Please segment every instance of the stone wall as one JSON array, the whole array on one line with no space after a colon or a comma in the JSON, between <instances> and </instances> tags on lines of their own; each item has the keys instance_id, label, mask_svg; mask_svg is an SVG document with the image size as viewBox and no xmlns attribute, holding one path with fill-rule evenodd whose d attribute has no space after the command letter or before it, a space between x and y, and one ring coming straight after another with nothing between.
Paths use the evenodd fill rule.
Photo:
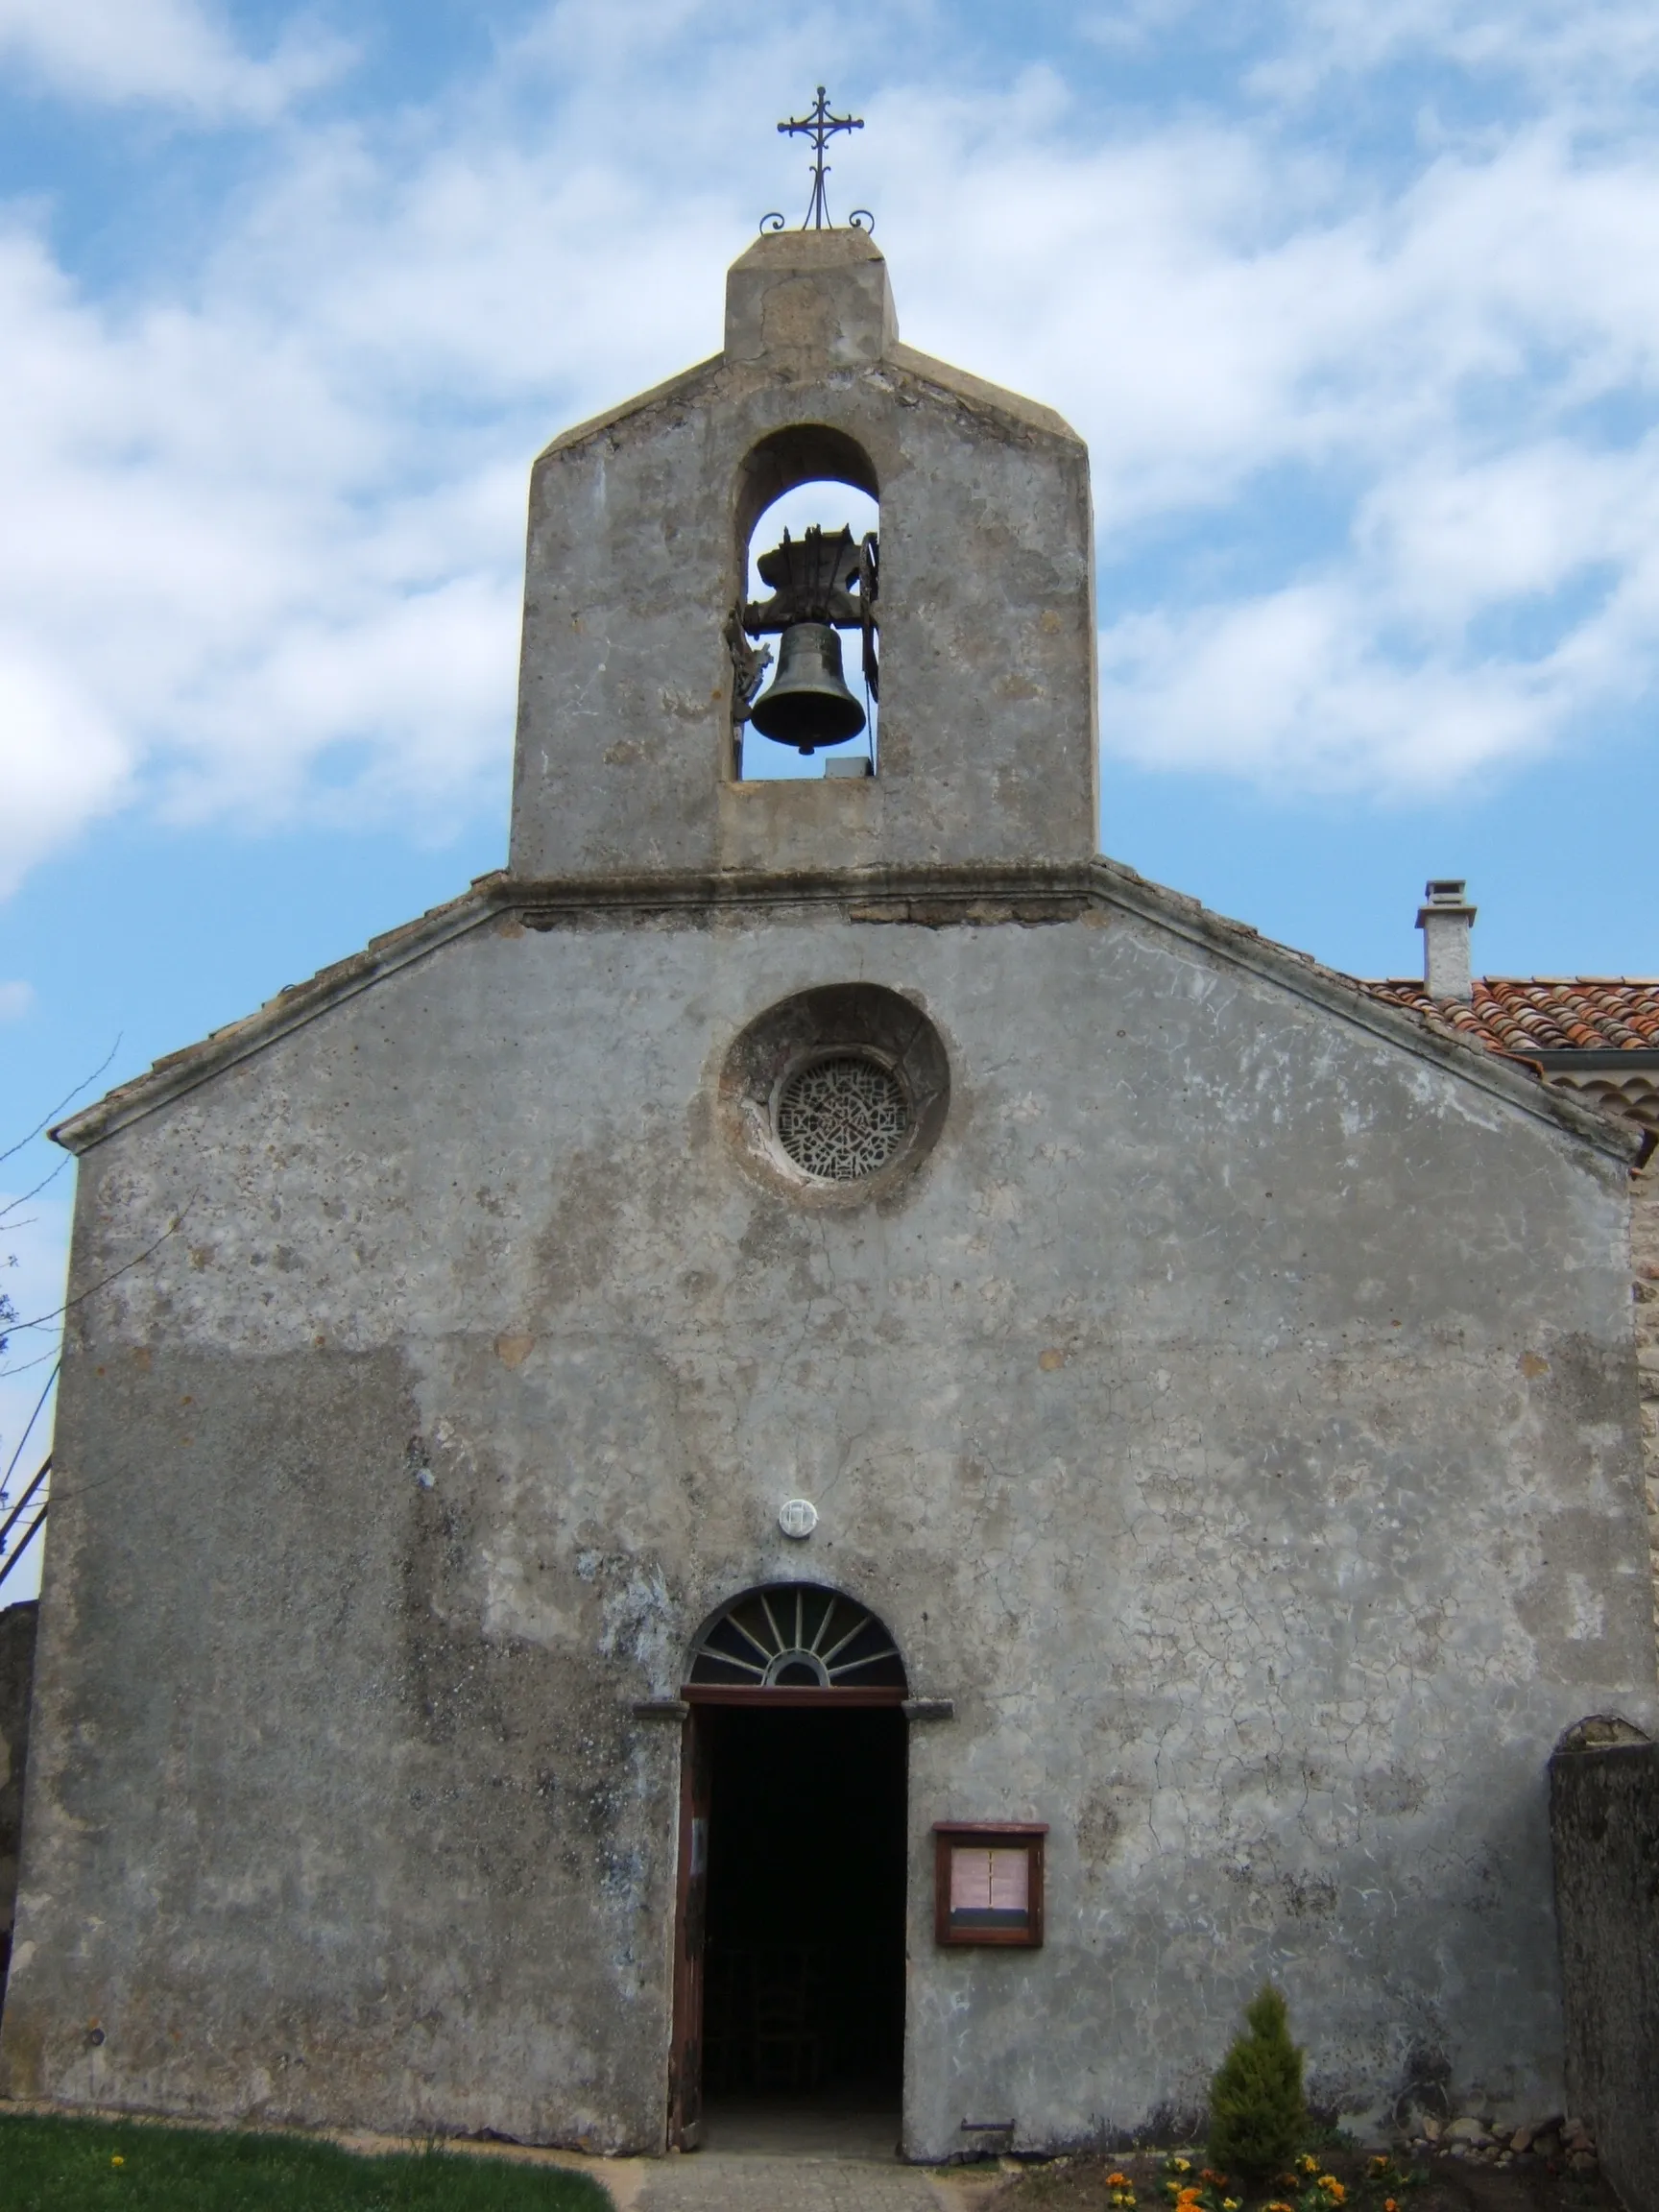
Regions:
<instances>
[{"instance_id":1,"label":"stone wall","mask_svg":"<svg viewBox=\"0 0 1659 2212\"><path fill-rule=\"evenodd\" d=\"M1603 2170L1629 2212L1659 2212L1659 1980L1653 1969L1659 1955L1659 1746L1645 1741L1606 1742L1607 1737L1636 1738L1637 1732L1618 1722L1591 1722L1572 1734L1551 1762L1551 1806L1563 1979L1568 2102L1595 2135Z\"/></svg>"},{"instance_id":2,"label":"stone wall","mask_svg":"<svg viewBox=\"0 0 1659 2212\"><path fill-rule=\"evenodd\" d=\"M1645 1479L1655 1585L1655 1630L1659 1637L1659 1158L1657 1154L1633 1178L1632 1234L1635 1314Z\"/></svg>"},{"instance_id":3,"label":"stone wall","mask_svg":"<svg viewBox=\"0 0 1659 2212\"><path fill-rule=\"evenodd\" d=\"M3 1992L10 1953L17 1878L24 1780L38 1605L31 1600L0 1610L0 1996Z\"/></svg>"},{"instance_id":4,"label":"stone wall","mask_svg":"<svg viewBox=\"0 0 1659 2212\"><path fill-rule=\"evenodd\" d=\"M1544 1775L1552 1745L1586 1709L1656 1718L1631 1326L1626 1155L1576 1132L1575 1109L1268 948L1232 950L1190 909L1100 867L1092 902L1032 926L850 896L731 909L481 911L466 931L112 1129L83 1155L73 1286L115 1280L73 1310L57 1441L66 1495L49 1551L18 1951L0 2057L10 2094L204 2113L470 2129L647 2151L662 2144L678 1781L673 1734L632 1708L677 1692L698 1623L745 1587L802 1575L850 1591L893 1628L919 1697L954 1699L954 1719L913 1732L906 2144L928 2158L959 2149L965 2115L1014 2113L1021 2149L1096 2140L1199 2104L1243 2002L1269 1974L1288 1990L1321 2099L1369 2127L1430 2067L1474 2108L1527 2118L1559 2107L1560 2037ZM745 1025L788 996L854 977L902 995L934 1022L950 1060L950 1116L918 1172L873 1204L806 1205L754 1173L722 1119L721 1074ZM932 1822L1048 1820L1047 1942L1039 1952L941 1952L931 1939ZM818 1532L791 1547L776 1516L791 1495L818 1503Z\"/></svg>"}]
</instances>

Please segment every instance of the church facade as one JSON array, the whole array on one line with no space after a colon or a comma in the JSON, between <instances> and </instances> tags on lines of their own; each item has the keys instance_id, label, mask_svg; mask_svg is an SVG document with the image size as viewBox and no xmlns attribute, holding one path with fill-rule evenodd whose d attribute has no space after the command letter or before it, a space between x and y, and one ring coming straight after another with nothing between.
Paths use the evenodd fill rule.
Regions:
<instances>
[{"instance_id":1,"label":"church facade","mask_svg":"<svg viewBox=\"0 0 1659 2212\"><path fill-rule=\"evenodd\" d=\"M504 2135L614 2152L691 2147L723 2095L888 2099L912 2158L1109 2142L1189 2116L1257 1986L1285 1988L1317 2099L1363 2132L1414 2098L1531 2117L1559 2101L1561 2033L1544 1791L1550 1749L1586 1713L1656 1718L1629 1262L1629 1169L1638 1136L1494 1053L1096 855L1092 530L1085 448L1059 417L905 348L878 252L855 230L764 237L731 271L723 354L548 447L534 470L511 866L73 1118L80 1184L13 1961L0 2038L4 2093L148 2110ZM879 666L875 772L777 781L749 775L762 638L805 665L746 597L749 544L775 498L825 480L879 501L878 544L838 555L829 624Z\"/></svg>"}]
</instances>

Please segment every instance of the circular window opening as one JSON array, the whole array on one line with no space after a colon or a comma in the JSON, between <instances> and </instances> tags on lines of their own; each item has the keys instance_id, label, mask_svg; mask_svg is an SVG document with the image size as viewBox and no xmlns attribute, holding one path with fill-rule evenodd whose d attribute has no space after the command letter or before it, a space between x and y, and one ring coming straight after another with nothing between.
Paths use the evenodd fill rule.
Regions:
<instances>
[{"instance_id":1,"label":"circular window opening","mask_svg":"<svg viewBox=\"0 0 1659 2212\"><path fill-rule=\"evenodd\" d=\"M884 986L859 983L821 986L779 1002L750 1022L728 1049L719 1078L720 1115L738 1157L760 1181L808 1206L835 1208L892 1202L940 1138L950 1104L950 1071L942 1040L921 1006Z\"/></svg>"},{"instance_id":2,"label":"circular window opening","mask_svg":"<svg viewBox=\"0 0 1659 2212\"><path fill-rule=\"evenodd\" d=\"M805 1172L821 1180L847 1182L878 1172L899 1151L910 1124L908 1103L900 1078L889 1069L869 1056L842 1053L821 1058L795 1071L781 1086L776 1112L777 1138L785 1153Z\"/></svg>"}]
</instances>

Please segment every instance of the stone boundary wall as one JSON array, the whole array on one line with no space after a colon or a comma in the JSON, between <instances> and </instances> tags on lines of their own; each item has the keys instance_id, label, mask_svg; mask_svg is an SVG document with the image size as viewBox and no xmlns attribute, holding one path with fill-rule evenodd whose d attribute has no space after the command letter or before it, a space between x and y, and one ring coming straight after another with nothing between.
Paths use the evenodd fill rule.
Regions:
<instances>
[{"instance_id":1,"label":"stone boundary wall","mask_svg":"<svg viewBox=\"0 0 1659 2212\"><path fill-rule=\"evenodd\" d=\"M1568 2102L1594 2134L1603 2172L1629 2212L1659 2212L1659 1747L1621 1721L1591 1721L1571 1732L1551 1761L1551 1816L1561 1954Z\"/></svg>"},{"instance_id":2,"label":"stone boundary wall","mask_svg":"<svg viewBox=\"0 0 1659 2212\"><path fill-rule=\"evenodd\" d=\"M0 1609L0 1999L10 1954L21 1829L24 1779L38 1604L33 1600Z\"/></svg>"},{"instance_id":3,"label":"stone boundary wall","mask_svg":"<svg viewBox=\"0 0 1659 2212\"><path fill-rule=\"evenodd\" d=\"M1632 1177L1632 1243L1636 1338L1641 1400L1640 1414L1650 1546L1655 1580L1655 1628L1659 1637L1659 1153Z\"/></svg>"}]
</instances>

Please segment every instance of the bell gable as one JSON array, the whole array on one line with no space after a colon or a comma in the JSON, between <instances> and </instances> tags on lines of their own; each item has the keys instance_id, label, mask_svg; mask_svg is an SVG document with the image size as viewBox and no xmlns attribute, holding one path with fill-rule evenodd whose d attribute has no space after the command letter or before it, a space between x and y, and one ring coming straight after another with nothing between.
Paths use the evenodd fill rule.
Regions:
<instances>
[{"instance_id":1,"label":"bell gable","mask_svg":"<svg viewBox=\"0 0 1659 2212\"><path fill-rule=\"evenodd\" d=\"M585 879L667 873L1081 861L1096 851L1093 538L1086 448L1057 414L937 363L900 344L883 258L863 231L773 233L755 242L730 271L725 350L711 361L558 440L538 459L532 482L511 861L517 878ZM764 507L794 486L822 478L852 484L880 501L880 749L876 776L780 782L744 779L734 735L745 706L742 661L750 537Z\"/></svg>"}]
</instances>

